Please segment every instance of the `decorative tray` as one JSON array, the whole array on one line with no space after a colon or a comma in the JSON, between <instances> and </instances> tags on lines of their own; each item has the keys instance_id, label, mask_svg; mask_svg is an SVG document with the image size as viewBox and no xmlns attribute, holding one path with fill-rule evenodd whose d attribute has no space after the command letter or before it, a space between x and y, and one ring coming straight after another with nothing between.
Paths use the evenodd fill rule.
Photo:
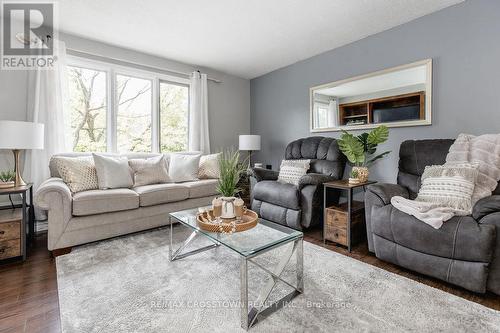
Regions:
<instances>
[{"instance_id":1,"label":"decorative tray","mask_svg":"<svg viewBox=\"0 0 500 333\"><path fill-rule=\"evenodd\" d=\"M224 233L239 232L248 230L254 227L258 224L259 219L257 213L251 210L247 209L242 217L243 218L239 221L234 218L230 219L222 219L221 218L222 222L218 224L212 210L210 210L197 214L197 222L200 228L207 231Z\"/></svg>"}]
</instances>

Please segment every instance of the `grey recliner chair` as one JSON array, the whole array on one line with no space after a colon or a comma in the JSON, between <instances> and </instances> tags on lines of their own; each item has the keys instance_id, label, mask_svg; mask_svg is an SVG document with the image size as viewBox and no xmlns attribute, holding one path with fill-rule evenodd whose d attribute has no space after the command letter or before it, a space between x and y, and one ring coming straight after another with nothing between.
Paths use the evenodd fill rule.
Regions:
<instances>
[{"instance_id":1,"label":"grey recliner chair","mask_svg":"<svg viewBox=\"0 0 500 333\"><path fill-rule=\"evenodd\" d=\"M286 148L285 159L311 159L309 172L300 179L298 186L277 181L279 172L260 168L252 168L252 175L256 182L252 190L252 210L258 213L261 218L299 230L315 225L320 224L323 218L323 206L322 184L329 181L341 179L343 175L346 162L344 155L340 152L336 140L332 138L320 137L308 137L291 142ZM332 193L331 199L333 203L338 203L339 194Z\"/></svg>"},{"instance_id":2,"label":"grey recliner chair","mask_svg":"<svg viewBox=\"0 0 500 333\"><path fill-rule=\"evenodd\" d=\"M437 230L413 217L394 208L390 203L391 198L397 195L412 199L416 198L420 185L420 178L426 165L442 165L453 140L439 140L404 141L400 147L399 171L396 184L375 184L368 187L365 198L365 208L369 249L378 258L420 273L434 277L476 292L483 293L488 290L500 295L500 184L491 196L480 200L475 205L471 216L454 217L446 222Z\"/></svg>"}]
</instances>

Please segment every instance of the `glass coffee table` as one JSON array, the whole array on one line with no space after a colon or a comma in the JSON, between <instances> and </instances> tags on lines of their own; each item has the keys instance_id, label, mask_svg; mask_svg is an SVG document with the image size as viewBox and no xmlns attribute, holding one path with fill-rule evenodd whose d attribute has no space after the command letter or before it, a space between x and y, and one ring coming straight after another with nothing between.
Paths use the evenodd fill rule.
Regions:
<instances>
[{"instance_id":1,"label":"glass coffee table","mask_svg":"<svg viewBox=\"0 0 500 333\"><path fill-rule=\"evenodd\" d=\"M197 209L190 209L169 214L170 222L170 236L169 255L170 261L178 260L222 245L239 255L240 259L240 286L241 326L247 330L258 322L266 317L303 292L304 288L303 279L303 233L299 231L261 219L256 227L246 231L230 234L224 234L211 232L200 229L196 220ZM271 278L263 286L256 301L249 305L248 296L248 266L249 262L266 272ZM284 251L280 251L279 263L271 268L267 268L256 262L254 258L262 254L285 245ZM184 226L190 228L192 232L176 251L173 247L173 224L176 220ZM294 288L292 292L278 300L270 303L270 296L278 281ZM296 281L295 285L280 277L295 252L296 258ZM183 252L187 245L200 236L210 240L213 244L190 251Z\"/></svg>"}]
</instances>

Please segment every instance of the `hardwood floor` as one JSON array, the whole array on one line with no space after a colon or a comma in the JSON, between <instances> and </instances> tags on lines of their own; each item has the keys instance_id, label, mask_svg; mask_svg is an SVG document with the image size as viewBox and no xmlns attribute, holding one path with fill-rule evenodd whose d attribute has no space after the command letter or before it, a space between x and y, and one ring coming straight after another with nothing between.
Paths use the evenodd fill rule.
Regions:
<instances>
[{"instance_id":1,"label":"hardwood floor","mask_svg":"<svg viewBox=\"0 0 500 333\"><path fill-rule=\"evenodd\" d=\"M35 332L45 333L60 332L59 306L57 291L57 283L55 261L46 248L47 237L44 233L36 236L34 245L29 251L27 260L23 263L13 263L0 266L0 333ZM355 246L350 254L345 248L331 243L324 245L321 236L321 229L306 231L305 240L339 253L431 286L494 309L500 310L500 297L490 293L483 295L476 294L429 277L414 273L394 265L379 260L368 252L366 242Z\"/></svg>"},{"instance_id":2,"label":"hardwood floor","mask_svg":"<svg viewBox=\"0 0 500 333\"><path fill-rule=\"evenodd\" d=\"M55 262L46 247L47 237L45 233L35 237L35 245L29 249L27 260L23 263L13 263L0 265L0 333L35 332L45 333L60 332L59 308L57 290L57 283Z\"/></svg>"}]
</instances>

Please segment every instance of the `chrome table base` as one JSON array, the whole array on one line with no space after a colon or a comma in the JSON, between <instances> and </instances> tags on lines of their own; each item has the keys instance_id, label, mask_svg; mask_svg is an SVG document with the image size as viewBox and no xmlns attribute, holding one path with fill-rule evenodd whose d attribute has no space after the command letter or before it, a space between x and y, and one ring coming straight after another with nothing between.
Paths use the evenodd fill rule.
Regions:
<instances>
[{"instance_id":1,"label":"chrome table base","mask_svg":"<svg viewBox=\"0 0 500 333\"><path fill-rule=\"evenodd\" d=\"M301 237L287 242L280 243L248 256L240 255L240 289L241 327L247 330L271 314L285 305L298 295L304 292L303 273L303 238ZM214 244L187 252L182 251L201 233L195 229L178 249L173 252L173 224L170 222L170 234L169 255L170 261L178 260L195 254L219 247L222 243L216 242L208 237ZM270 278L261 290L257 299L253 306L250 305L248 298L248 266L249 262L268 274ZM271 269L266 268L252 259L266 252L284 246L288 247L282 255L278 264ZM285 268L290 261L295 252L296 258L296 285L284 280L281 276ZM278 282L282 282L294 290L280 299L268 305L269 299L274 289Z\"/></svg>"}]
</instances>

